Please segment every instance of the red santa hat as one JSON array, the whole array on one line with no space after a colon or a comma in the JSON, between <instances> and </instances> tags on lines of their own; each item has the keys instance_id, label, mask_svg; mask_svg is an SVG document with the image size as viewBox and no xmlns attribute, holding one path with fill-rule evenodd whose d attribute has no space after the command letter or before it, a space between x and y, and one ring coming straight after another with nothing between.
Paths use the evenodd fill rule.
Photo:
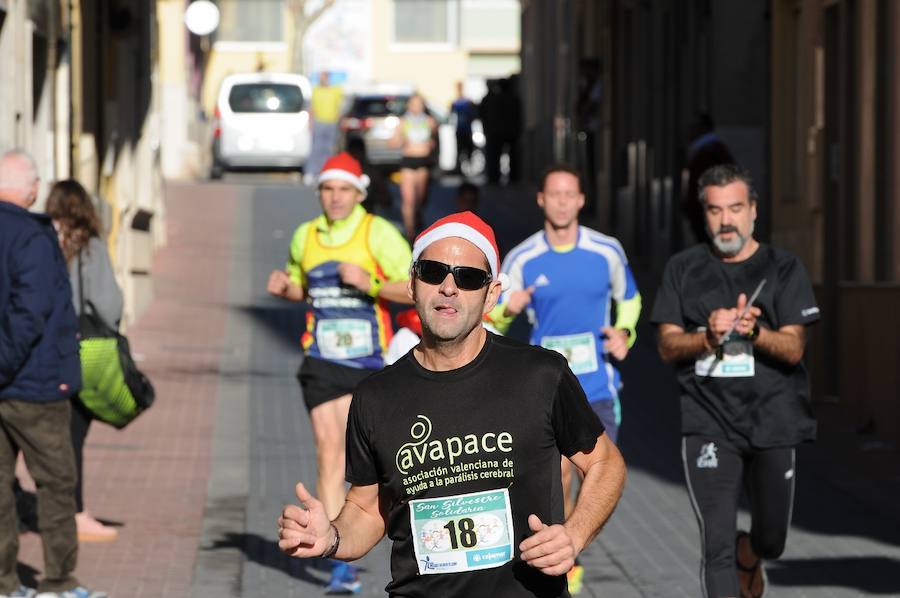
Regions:
<instances>
[{"instance_id":1,"label":"red santa hat","mask_svg":"<svg viewBox=\"0 0 900 598\"><path fill-rule=\"evenodd\" d=\"M341 152L329 158L324 164L318 178L319 185L328 180L339 180L351 183L365 198L370 180L368 176L363 174L360 162L346 152Z\"/></svg>"},{"instance_id":2,"label":"red santa hat","mask_svg":"<svg viewBox=\"0 0 900 598\"><path fill-rule=\"evenodd\" d=\"M508 280L505 274L499 273L499 252L493 229L485 222L471 211L465 211L452 214L440 219L417 236L413 245L412 254L413 261L417 260L427 247L435 242L448 237L456 237L464 239L470 242L483 252L487 259L493 280L501 282L503 290L508 287Z\"/></svg>"}]
</instances>

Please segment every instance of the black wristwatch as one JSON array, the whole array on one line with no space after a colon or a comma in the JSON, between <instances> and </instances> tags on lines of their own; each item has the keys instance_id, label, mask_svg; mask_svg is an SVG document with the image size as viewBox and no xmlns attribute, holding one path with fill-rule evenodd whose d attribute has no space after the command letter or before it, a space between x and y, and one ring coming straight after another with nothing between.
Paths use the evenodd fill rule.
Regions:
<instances>
[{"instance_id":1,"label":"black wristwatch","mask_svg":"<svg viewBox=\"0 0 900 598\"><path fill-rule=\"evenodd\" d=\"M752 329L745 337L752 342L754 342L758 339L760 332L760 327L757 321Z\"/></svg>"}]
</instances>

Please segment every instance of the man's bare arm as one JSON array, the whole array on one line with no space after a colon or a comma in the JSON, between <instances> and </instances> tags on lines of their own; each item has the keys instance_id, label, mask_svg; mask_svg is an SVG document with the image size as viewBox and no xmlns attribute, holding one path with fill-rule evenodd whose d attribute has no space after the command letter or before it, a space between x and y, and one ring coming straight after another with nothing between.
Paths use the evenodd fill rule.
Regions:
<instances>
[{"instance_id":1,"label":"man's bare arm","mask_svg":"<svg viewBox=\"0 0 900 598\"><path fill-rule=\"evenodd\" d=\"M689 333L679 326L669 323L661 323L658 329L658 349L661 359L667 363L671 363L693 359L702 354L713 350L705 331Z\"/></svg>"},{"instance_id":2,"label":"man's bare arm","mask_svg":"<svg viewBox=\"0 0 900 598\"><path fill-rule=\"evenodd\" d=\"M351 486L342 509L337 519L333 522L341 534L341 541L335 558L348 561L359 559L366 554L378 543L385 533L386 524L379 507L379 487L377 483L369 486Z\"/></svg>"},{"instance_id":3,"label":"man's bare arm","mask_svg":"<svg viewBox=\"0 0 900 598\"><path fill-rule=\"evenodd\" d=\"M305 300L305 293L303 288L292 281L288 273L282 270L274 270L270 275L267 285L267 291L272 295L292 301L299 302Z\"/></svg>"},{"instance_id":4,"label":"man's bare arm","mask_svg":"<svg viewBox=\"0 0 900 598\"><path fill-rule=\"evenodd\" d=\"M626 474L626 468L622 455L605 433L599 437L593 450L588 453L579 452L569 458L582 473L584 477L575 508L564 524L573 540L577 552L580 553L598 533L611 515L623 491Z\"/></svg>"},{"instance_id":5,"label":"man's bare arm","mask_svg":"<svg viewBox=\"0 0 900 598\"><path fill-rule=\"evenodd\" d=\"M400 304L412 305L414 303L407 291L408 285L408 281L404 280L402 281L387 282L378 290L378 297L390 301Z\"/></svg>"},{"instance_id":6,"label":"man's bare arm","mask_svg":"<svg viewBox=\"0 0 900 598\"><path fill-rule=\"evenodd\" d=\"M802 360L805 344L805 330L803 326L795 324L782 326L777 330L762 327L758 328L758 337L753 339L755 348L769 356L792 366L796 365ZM758 325L758 318L761 314L759 308L743 309L746 305L746 296L742 294L738 297L737 311L742 315L735 325L735 330L739 335L752 336L754 328Z\"/></svg>"},{"instance_id":7,"label":"man's bare arm","mask_svg":"<svg viewBox=\"0 0 900 598\"><path fill-rule=\"evenodd\" d=\"M408 280L394 281L381 281L376 283L372 274L357 264L345 262L338 265L338 272L343 283L354 287L370 295L401 304L412 304L413 302L407 291L408 285ZM380 284L373 292L373 284Z\"/></svg>"},{"instance_id":8,"label":"man's bare arm","mask_svg":"<svg viewBox=\"0 0 900 598\"><path fill-rule=\"evenodd\" d=\"M548 575L562 575L572 568L577 556L596 535L612 513L621 495L625 478L625 466L620 452L604 433L598 439L591 452L574 454L570 459L585 475L576 507L564 524L547 525L534 514L529 515L528 522L532 535L520 543L521 558L529 565Z\"/></svg>"},{"instance_id":9,"label":"man's bare arm","mask_svg":"<svg viewBox=\"0 0 900 598\"><path fill-rule=\"evenodd\" d=\"M706 332L687 333L679 326L667 323L660 324L658 345L659 353L663 361L669 363L692 359L702 354L714 350ZM795 365L802 360L805 344L805 331L802 325L787 325L776 331L760 326L759 336L754 342L754 348L789 365ZM755 316L748 316L735 327L738 334L748 334L756 322Z\"/></svg>"},{"instance_id":10,"label":"man's bare arm","mask_svg":"<svg viewBox=\"0 0 900 598\"><path fill-rule=\"evenodd\" d=\"M330 522L321 502L310 494L302 483L298 483L295 492L301 504L285 506L279 519L279 548L288 555L300 558L315 558L323 555L338 542L337 551L333 556L343 560L353 560L363 557L384 535L385 523L379 510L379 493L377 484L351 487L341 512L334 522ZM339 535L335 535L335 527Z\"/></svg>"},{"instance_id":11,"label":"man's bare arm","mask_svg":"<svg viewBox=\"0 0 900 598\"><path fill-rule=\"evenodd\" d=\"M805 344L805 331L803 325L787 325L776 331L762 327L759 328L759 335L754 343L754 348L772 357L789 365L797 365L802 360Z\"/></svg>"}]
</instances>

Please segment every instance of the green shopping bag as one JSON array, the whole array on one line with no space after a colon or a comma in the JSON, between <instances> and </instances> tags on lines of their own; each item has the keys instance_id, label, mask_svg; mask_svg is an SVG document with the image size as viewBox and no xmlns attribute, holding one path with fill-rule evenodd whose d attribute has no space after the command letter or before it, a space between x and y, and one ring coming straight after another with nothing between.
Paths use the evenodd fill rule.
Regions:
<instances>
[{"instance_id":1,"label":"green shopping bag","mask_svg":"<svg viewBox=\"0 0 900 598\"><path fill-rule=\"evenodd\" d=\"M123 428L152 404L155 394L152 384L137 368L131 356L127 338L111 330L101 330L106 326L91 314L82 315L80 352L82 375L82 388L78 396L80 400L95 418L118 428ZM86 323L90 318L96 321Z\"/></svg>"},{"instance_id":2,"label":"green shopping bag","mask_svg":"<svg viewBox=\"0 0 900 598\"><path fill-rule=\"evenodd\" d=\"M79 318L80 356L82 375L82 388L78 396L81 402L95 418L120 429L126 426L151 405L155 397L155 391L148 378L137 368L131 355L128 340L96 315L92 303L84 301L81 262L79 255L79 286L80 314Z\"/></svg>"}]
</instances>

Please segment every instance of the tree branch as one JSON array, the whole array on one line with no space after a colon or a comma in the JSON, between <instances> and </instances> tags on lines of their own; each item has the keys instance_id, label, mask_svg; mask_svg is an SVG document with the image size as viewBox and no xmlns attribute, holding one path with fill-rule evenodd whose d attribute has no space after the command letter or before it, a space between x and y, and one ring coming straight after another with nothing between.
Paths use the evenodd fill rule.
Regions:
<instances>
[{"instance_id":1,"label":"tree branch","mask_svg":"<svg viewBox=\"0 0 900 598\"><path fill-rule=\"evenodd\" d=\"M322 4L310 15L306 14L306 0L289 0L287 5L288 9L292 15L293 25L292 39L290 41L292 70L299 71L303 69L303 46L305 35L309 27L328 9L334 4L335 0L324 0Z\"/></svg>"},{"instance_id":2,"label":"tree branch","mask_svg":"<svg viewBox=\"0 0 900 598\"><path fill-rule=\"evenodd\" d=\"M324 0L323 4L311 15L306 25L307 28L314 22L329 8L334 4L335 0Z\"/></svg>"}]
</instances>

